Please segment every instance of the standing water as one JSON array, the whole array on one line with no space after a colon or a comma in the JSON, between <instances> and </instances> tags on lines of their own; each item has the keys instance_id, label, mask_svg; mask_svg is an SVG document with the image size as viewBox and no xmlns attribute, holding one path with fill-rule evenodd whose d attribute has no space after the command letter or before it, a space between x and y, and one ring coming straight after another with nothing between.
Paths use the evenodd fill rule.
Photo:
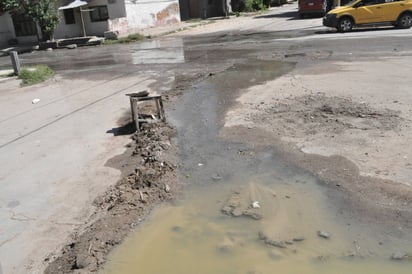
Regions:
<instances>
[{"instance_id":1,"label":"standing water","mask_svg":"<svg viewBox=\"0 0 412 274\"><path fill-rule=\"evenodd\" d=\"M289 166L275 150L269 147L252 146L219 139L218 133L225 110L232 101L234 91L257 85L272 79L293 68L292 64L259 61L254 64L233 66L225 72L200 83L182 97L172 118L179 131L178 140L182 165L181 174L188 183L185 198L172 205L164 205L156 209L147 222L142 225L119 247L112 253L103 273L129 274L136 273L151 274L234 273L300 273L411 273L412 265L408 262L391 261L389 256L396 251L405 250L410 246L410 242L372 230L369 226L344 217L340 212L343 201L321 186L317 179L296 167Z\"/></svg>"}]
</instances>

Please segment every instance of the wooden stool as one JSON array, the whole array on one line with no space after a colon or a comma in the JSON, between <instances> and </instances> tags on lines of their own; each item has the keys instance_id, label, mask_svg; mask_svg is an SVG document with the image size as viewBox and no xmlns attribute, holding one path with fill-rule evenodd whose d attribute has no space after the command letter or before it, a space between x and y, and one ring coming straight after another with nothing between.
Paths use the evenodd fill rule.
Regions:
<instances>
[{"instance_id":1,"label":"wooden stool","mask_svg":"<svg viewBox=\"0 0 412 274\"><path fill-rule=\"evenodd\" d=\"M157 119L161 121L166 122L166 120L163 106L162 97L159 95L148 96L148 92L146 91L136 93L126 94L130 99L132 118L136 126L136 130L140 130L140 123L150 123L157 122ZM156 115L150 119L141 115L139 115L138 102L149 101L154 100L156 108Z\"/></svg>"}]
</instances>

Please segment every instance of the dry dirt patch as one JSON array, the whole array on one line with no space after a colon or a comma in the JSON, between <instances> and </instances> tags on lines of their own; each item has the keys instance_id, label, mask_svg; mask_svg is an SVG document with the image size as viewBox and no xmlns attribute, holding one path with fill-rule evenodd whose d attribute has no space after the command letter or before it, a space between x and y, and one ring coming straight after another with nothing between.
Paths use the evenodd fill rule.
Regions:
<instances>
[{"instance_id":1,"label":"dry dirt patch","mask_svg":"<svg viewBox=\"0 0 412 274\"><path fill-rule=\"evenodd\" d=\"M387 58L382 60L351 62L325 62L317 64L307 65L277 79L249 89L237 99L237 105L228 111L225 122L225 127L243 126L252 129L261 129L271 133L281 140L292 145L302 152L324 156L340 155L348 159L358 167L361 175L399 182L408 185L412 185L412 151L407 149L412 141L412 129L410 125L412 118L412 100L408 78L410 67L408 58Z\"/></svg>"},{"instance_id":2,"label":"dry dirt patch","mask_svg":"<svg viewBox=\"0 0 412 274\"><path fill-rule=\"evenodd\" d=\"M329 97L321 93L313 94L295 97L291 97L276 103L265 109L258 114L253 114L248 118L255 123L263 123L277 126L272 129L277 135L286 136L316 135L319 131L328 134L339 134L348 129L355 130L399 130L400 123L403 119L399 116L399 112L388 109L375 109L365 103L356 102L348 98L343 98L334 96Z\"/></svg>"}]
</instances>

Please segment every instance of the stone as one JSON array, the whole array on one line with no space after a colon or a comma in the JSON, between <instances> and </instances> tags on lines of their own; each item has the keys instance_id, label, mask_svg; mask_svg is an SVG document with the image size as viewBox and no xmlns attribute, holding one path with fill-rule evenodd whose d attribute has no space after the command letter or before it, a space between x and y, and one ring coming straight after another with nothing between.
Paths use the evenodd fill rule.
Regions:
<instances>
[{"instance_id":1,"label":"stone","mask_svg":"<svg viewBox=\"0 0 412 274\"><path fill-rule=\"evenodd\" d=\"M255 220L259 220L263 218L262 214L255 212L254 212L250 210L245 210L243 213L243 215L251 218Z\"/></svg>"},{"instance_id":2,"label":"stone","mask_svg":"<svg viewBox=\"0 0 412 274\"><path fill-rule=\"evenodd\" d=\"M317 232L318 236L325 239L329 239L331 236L331 234L325 231L321 231L323 230Z\"/></svg>"},{"instance_id":3,"label":"stone","mask_svg":"<svg viewBox=\"0 0 412 274\"><path fill-rule=\"evenodd\" d=\"M298 237L293 238L293 241L296 242L300 242L305 240L306 239L302 236Z\"/></svg>"},{"instance_id":4,"label":"stone","mask_svg":"<svg viewBox=\"0 0 412 274\"><path fill-rule=\"evenodd\" d=\"M77 44L69 44L71 45L67 45L66 48L69 49L76 49L77 48Z\"/></svg>"},{"instance_id":5,"label":"stone","mask_svg":"<svg viewBox=\"0 0 412 274\"><path fill-rule=\"evenodd\" d=\"M118 40L119 36L119 32L117 31L106 31L105 33L104 31L104 36L106 39L113 40Z\"/></svg>"},{"instance_id":6,"label":"stone","mask_svg":"<svg viewBox=\"0 0 412 274\"><path fill-rule=\"evenodd\" d=\"M280 248L286 248L285 242L283 241L276 240L267 238L264 242L265 242L265 244Z\"/></svg>"},{"instance_id":7,"label":"stone","mask_svg":"<svg viewBox=\"0 0 412 274\"><path fill-rule=\"evenodd\" d=\"M392 254L391 257L392 260L402 260L406 258L407 258L407 254L404 252L396 252Z\"/></svg>"},{"instance_id":8,"label":"stone","mask_svg":"<svg viewBox=\"0 0 412 274\"><path fill-rule=\"evenodd\" d=\"M223 179L220 175L216 174L217 175L213 175L212 178L213 180L217 181Z\"/></svg>"},{"instance_id":9,"label":"stone","mask_svg":"<svg viewBox=\"0 0 412 274\"><path fill-rule=\"evenodd\" d=\"M263 232L259 232L258 235L259 239L262 240L266 240L267 238L267 237Z\"/></svg>"}]
</instances>

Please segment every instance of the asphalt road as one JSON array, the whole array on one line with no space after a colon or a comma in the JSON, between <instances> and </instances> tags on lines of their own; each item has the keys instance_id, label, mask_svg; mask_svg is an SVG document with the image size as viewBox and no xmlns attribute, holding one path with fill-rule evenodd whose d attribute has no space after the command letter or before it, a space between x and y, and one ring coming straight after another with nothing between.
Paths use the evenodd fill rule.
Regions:
<instances>
[{"instance_id":1,"label":"asphalt road","mask_svg":"<svg viewBox=\"0 0 412 274\"><path fill-rule=\"evenodd\" d=\"M129 104L124 94L150 87L159 92L165 92L172 87L176 75L214 72L225 69L234 64L252 62L257 59L277 59L295 62L311 62L324 59L351 60L389 56L410 56L412 52L412 30L399 30L391 28L365 29L343 34L337 33L321 26L321 18L298 20L295 4L271 10L268 14L220 21L171 36L134 44L38 52L20 55L23 65L48 64L58 73L55 79L33 87L19 88L16 82L0 82L0 261L5 273L38 273L44 266L43 259L51 252L58 249L73 230L83 224L89 218L91 201L119 178L120 172L104 166L105 162L113 156L122 152L128 141L128 136L114 136L109 130L121 126L116 122L128 112ZM9 60L3 57L0 61L0 68L7 68ZM33 98L40 98L40 103L32 104Z\"/></svg>"}]
</instances>

